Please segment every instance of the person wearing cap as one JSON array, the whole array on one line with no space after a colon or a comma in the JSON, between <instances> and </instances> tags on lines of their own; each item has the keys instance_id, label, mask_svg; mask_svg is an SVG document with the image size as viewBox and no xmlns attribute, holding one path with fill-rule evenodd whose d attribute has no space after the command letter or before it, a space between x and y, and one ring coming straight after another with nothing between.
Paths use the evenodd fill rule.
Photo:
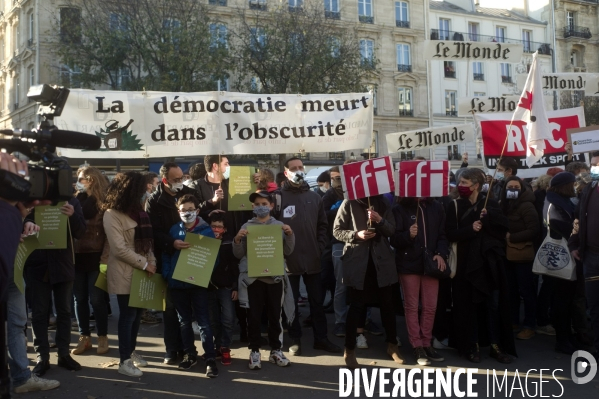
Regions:
<instances>
[{"instance_id":1,"label":"person wearing cap","mask_svg":"<svg viewBox=\"0 0 599 399\"><path fill-rule=\"evenodd\" d=\"M274 205L273 197L266 191L259 191L249 195L255 217L244 224L234 238L233 243L233 253L240 261L239 267L238 298L241 307L248 308L249 332L249 349L251 349L248 367L253 370L261 369L261 356L260 352L261 340L261 320L263 311L265 307L268 315L268 339L271 350L268 361L282 367L288 366L290 362L282 352L281 304L289 322L293 321L295 309L289 280L286 274L277 276L259 277L248 277L247 239L249 226L277 225L281 227L283 238L283 252L286 257L293 253L295 245L295 235L290 226L279 221L270 215ZM264 268L271 267L265 263Z\"/></svg>"}]
</instances>

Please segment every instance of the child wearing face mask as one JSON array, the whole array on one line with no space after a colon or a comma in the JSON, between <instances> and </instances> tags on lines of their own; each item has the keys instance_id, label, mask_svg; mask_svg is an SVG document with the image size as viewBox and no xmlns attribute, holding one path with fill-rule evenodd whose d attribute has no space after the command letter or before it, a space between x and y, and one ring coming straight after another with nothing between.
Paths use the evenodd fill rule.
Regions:
<instances>
[{"instance_id":1,"label":"child wearing face mask","mask_svg":"<svg viewBox=\"0 0 599 399\"><path fill-rule=\"evenodd\" d=\"M261 318L264 306L268 314L268 338L271 349L269 361L281 367L291 364L281 350L282 346L281 305L282 304L290 324L295 316L295 307L289 281L286 274L282 276L252 278L248 276L247 244L248 226L265 225L280 225L284 239L283 251L285 256L292 254L295 244L295 237L290 227L270 216L270 212L273 207L273 197L266 191L259 191L250 195L255 217L245 223L235 237L233 243L233 252L237 258L241 260L239 266L239 298L240 306L248 309L249 333L249 346L251 350L249 362L249 369L261 369L260 343L261 339Z\"/></svg>"},{"instance_id":2,"label":"child wearing face mask","mask_svg":"<svg viewBox=\"0 0 599 399\"><path fill-rule=\"evenodd\" d=\"M187 370L197 363L198 358L194 340L194 335L192 324L194 314L200 328L206 366L206 376L213 378L219 375L215 360L216 356L212 330L210 325L209 308L209 292L207 288L201 287L183 282L172 278L177 261L181 250L177 250L173 253L163 253L162 260L162 274L167 282L176 309L179 316L183 346L185 355L178 369ZM177 205L181 221L173 226L170 231L170 236L178 240L184 240L187 233L192 233L215 238L213 231L207 223L199 217L199 201L194 195L186 194L178 200Z\"/></svg>"}]
</instances>

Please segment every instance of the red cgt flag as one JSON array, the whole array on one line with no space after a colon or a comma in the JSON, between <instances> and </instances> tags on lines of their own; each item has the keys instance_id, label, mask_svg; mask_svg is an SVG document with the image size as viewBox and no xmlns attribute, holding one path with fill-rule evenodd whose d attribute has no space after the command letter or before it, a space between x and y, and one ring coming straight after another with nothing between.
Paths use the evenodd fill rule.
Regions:
<instances>
[{"instance_id":1,"label":"red cgt flag","mask_svg":"<svg viewBox=\"0 0 599 399\"><path fill-rule=\"evenodd\" d=\"M351 200L389 193L395 191L394 184L392 160L390 156L377 158L347 164L340 167L341 180L345 198Z\"/></svg>"},{"instance_id":2,"label":"red cgt flag","mask_svg":"<svg viewBox=\"0 0 599 399\"><path fill-rule=\"evenodd\" d=\"M449 194L449 185L450 161L403 161L399 163L398 172L398 180L396 186L396 194L400 197L441 197Z\"/></svg>"}]
</instances>

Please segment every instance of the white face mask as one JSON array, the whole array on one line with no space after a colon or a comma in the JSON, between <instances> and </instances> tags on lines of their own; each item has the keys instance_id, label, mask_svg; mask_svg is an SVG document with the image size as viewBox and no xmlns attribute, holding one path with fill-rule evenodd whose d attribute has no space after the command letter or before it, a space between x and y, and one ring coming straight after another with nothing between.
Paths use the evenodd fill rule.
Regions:
<instances>
[{"instance_id":1,"label":"white face mask","mask_svg":"<svg viewBox=\"0 0 599 399\"><path fill-rule=\"evenodd\" d=\"M495 176L496 180L500 181L504 179L504 172L498 172L500 171L496 172Z\"/></svg>"},{"instance_id":2,"label":"white face mask","mask_svg":"<svg viewBox=\"0 0 599 399\"><path fill-rule=\"evenodd\" d=\"M171 183L171 191L175 192L175 193L183 189L184 186L183 183Z\"/></svg>"},{"instance_id":3,"label":"white face mask","mask_svg":"<svg viewBox=\"0 0 599 399\"><path fill-rule=\"evenodd\" d=\"M225 172L223 172L223 178L225 179L229 179L230 175L230 166L227 166Z\"/></svg>"},{"instance_id":4,"label":"white face mask","mask_svg":"<svg viewBox=\"0 0 599 399\"><path fill-rule=\"evenodd\" d=\"M190 223L195 222L195 221L197 217L197 212L195 211L189 211L185 212L179 212L181 220L185 223Z\"/></svg>"},{"instance_id":5,"label":"white face mask","mask_svg":"<svg viewBox=\"0 0 599 399\"><path fill-rule=\"evenodd\" d=\"M86 191L86 187L80 182L77 182L76 185L76 189L80 192L84 192Z\"/></svg>"},{"instance_id":6,"label":"white face mask","mask_svg":"<svg viewBox=\"0 0 599 399\"><path fill-rule=\"evenodd\" d=\"M295 172L289 170L287 171L288 175L288 179L292 182L296 184L301 184L304 180L305 173L303 171L299 170Z\"/></svg>"},{"instance_id":7,"label":"white face mask","mask_svg":"<svg viewBox=\"0 0 599 399\"><path fill-rule=\"evenodd\" d=\"M328 191L327 187L323 185L324 186L319 186L320 191L324 193L326 193Z\"/></svg>"}]
</instances>

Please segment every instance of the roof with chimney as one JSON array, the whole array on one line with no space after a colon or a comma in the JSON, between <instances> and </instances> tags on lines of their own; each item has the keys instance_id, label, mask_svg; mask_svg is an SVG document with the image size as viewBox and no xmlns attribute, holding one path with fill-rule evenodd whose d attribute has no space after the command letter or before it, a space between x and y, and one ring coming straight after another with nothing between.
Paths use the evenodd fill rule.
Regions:
<instances>
[{"instance_id":1,"label":"roof with chimney","mask_svg":"<svg viewBox=\"0 0 599 399\"><path fill-rule=\"evenodd\" d=\"M454 4L447 1L438 1L432 0L429 2L430 10L454 13L489 17L507 20L543 25L548 23L540 21L524 15L514 10L510 10L497 8L487 8L476 5L475 7L475 11L469 11Z\"/></svg>"}]
</instances>

